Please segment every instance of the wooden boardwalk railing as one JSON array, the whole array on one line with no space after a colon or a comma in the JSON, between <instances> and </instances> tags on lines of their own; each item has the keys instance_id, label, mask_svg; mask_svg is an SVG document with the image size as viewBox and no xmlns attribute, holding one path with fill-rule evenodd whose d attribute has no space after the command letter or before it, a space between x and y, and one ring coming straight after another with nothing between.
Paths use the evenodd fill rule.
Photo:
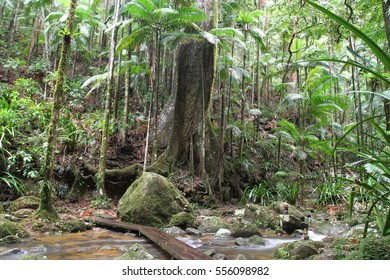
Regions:
<instances>
[{"instance_id":1,"label":"wooden boardwalk railing","mask_svg":"<svg viewBox=\"0 0 390 280\"><path fill-rule=\"evenodd\" d=\"M93 223L98 226L101 226L115 229L115 228L128 231L140 233L153 242L169 254L175 259L180 260L211 260L211 258L198 250L156 228L135 224L120 222L98 218L91 218L86 220Z\"/></svg>"}]
</instances>

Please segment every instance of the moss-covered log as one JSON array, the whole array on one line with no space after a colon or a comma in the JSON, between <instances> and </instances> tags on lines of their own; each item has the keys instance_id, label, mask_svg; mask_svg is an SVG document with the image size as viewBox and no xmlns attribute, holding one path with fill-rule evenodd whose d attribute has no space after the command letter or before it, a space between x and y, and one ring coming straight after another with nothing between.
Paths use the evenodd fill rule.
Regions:
<instances>
[{"instance_id":1,"label":"moss-covered log","mask_svg":"<svg viewBox=\"0 0 390 280\"><path fill-rule=\"evenodd\" d=\"M105 174L105 178L108 180L114 180L116 181L127 180L130 178L134 178L134 179L142 174L142 170L143 168L141 164L137 163L136 163L129 166L122 168L110 169L106 169ZM85 168L89 172L94 175L98 172L98 168L97 168L85 160L83 163Z\"/></svg>"}]
</instances>

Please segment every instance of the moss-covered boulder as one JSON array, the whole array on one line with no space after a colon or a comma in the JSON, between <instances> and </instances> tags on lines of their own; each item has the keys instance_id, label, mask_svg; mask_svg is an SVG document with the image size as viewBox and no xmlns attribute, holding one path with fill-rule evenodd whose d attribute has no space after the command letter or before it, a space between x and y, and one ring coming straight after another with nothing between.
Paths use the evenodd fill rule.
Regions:
<instances>
[{"instance_id":1,"label":"moss-covered boulder","mask_svg":"<svg viewBox=\"0 0 390 280\"><path fill-rule=\"evenodd\" d=\"M245 207L244 215L244 219L245 219L263 228L274 228L279 225L279 214L275 210L270 207L266 206L262 206L254 204L247 204Z\"/></svg>"},{"instance_id":2,"label":"moss-covered boulder","mask_svg":"<svg viewBox=\"0 0 390 280\"><path fill-rule=\"evenodd\" d=\"M284 231L289 234L293 233L295 230L300 229L304 229L308 228L308 224L303 221L295 216L291 215L280 215L279 217L281 226Z\"/></svg>"},{"instance_id":3,"label":"moss-covered boulder","mask_svg":"<svg viewBox=\"0 0 390 280\"><path fill-rule=\"evenodd\" d=\"M9 212L13 212L17 211L21 209L38 209L40 201L41 200L37 197L33 196L24 196L12 201L11 201L9 206L8 209Z\"/></svg>"},{"instance_id":4,"label":"moss-covered boulder","mask_svg":"<svg viewBox=\"0 0 390 280\"><path fill-rule=\"evenodd\" d=\"M320 253L321 251L320 249L325 247L327 245L324 243L319 241L305 240L297 241L288 243L284 243L278 246L274 253L274 259L280 259L299 260L303 260L307 259L312 256Z\"/></svg>"},{"instance_id":5,"label":"moss-covered boulder","mask_svg":"<svg viewBox=\"0 0 390 280\"><path fill-rule=\"evenodd\" d=\"M5 238L5 237L15 235L21 238L24 238L29 237L29 233L22 227L18 224L14 222L12 222L2 216L0 216L0 239Z\"/></svg>"},{"instance_id":6,"label":"moss-covered boulder","mask_svg":"<svg viewBox=\"0 0 390 280\"><path fill-rule=\"evenodd\" d=\"M120 200L118 206L117 215L125 221L139 224L160 227L169 223L173 215L183 211L184 207L189 204L187 200L175 186L174 186L164 177L155 173L145 172L142 176L132 183Z\"/></svg>"},{"instance_id":7,"label":"moss-covered boulder","mask_svg":"<svg viewBox=\"0 0 390 280\"><path fill-rule=\"evenodd\" d=\"M233 224L231 227L231 235L234 237L249 237L255 235L259 235L259 232L257 227L255 224L246 222L237 221L233 223Z\"/></svg>"},{"instance_id":8,"label":"moss-covered boulder","mask_svg":"<svg viewBox=\"0 0 390 280\"><path fill-rule=\"evenodd\" d=\"M264 246L266 243L264 239L259 235L257 234L258 235L254 235L250 237L248 241L251 246Z\"/></svg>"},{"instance_id":9,"label":"moss-covered boulder","mask_svg":"<svg viewBox=\"0 0 390 280\"><path fill-rule=\"evenodd\" d=\"M225 222L222 218L214 216L206 216L208 217L203 217L199 223L198 229L203 232L206 233L216 233L219 229L224 228L229 228L229 227L226 221Z\"/></svg>"},{"instance_id":10,"label":"moss-covered boulder","mask_svg":"<svg viewBox=\"0 0 390 280\"><path fill-rule=\"evenodd\" d=\"M303 221L305 217L305 214L299 210L296 206L289 204L284 203L286 202L275 202L271 205L271 209L273 209L276 213L281 214L285 214L285 208L284 208L287 204L288 210L288 214L297 218Z\"/></svg>"},{"instance_id":11,"label":"moss-covered boulder","mask_svg":"<svg viewBox=\"0 0 390 280\"><path fill-rule=\"evenodd\" d=\"M118 260L153 260L154 258L143 246L139 244L136 244L132 246L129 251L125 253L121 256L115 259Z\"/></svg>"},{"instance_id":12,"label":"moss-covered boulder","mask_svg":"<svg viewBox=\"0 0 390 280\"><path fill-rule=\"evenodd\" d=\"M185 212L181 212L172 216L171 220L169 221L169 225L171 226L175 226L179 227L183 229L190 228L194 227L195 223L195 216L193 213Z\"/></svg>"}]
</instances>

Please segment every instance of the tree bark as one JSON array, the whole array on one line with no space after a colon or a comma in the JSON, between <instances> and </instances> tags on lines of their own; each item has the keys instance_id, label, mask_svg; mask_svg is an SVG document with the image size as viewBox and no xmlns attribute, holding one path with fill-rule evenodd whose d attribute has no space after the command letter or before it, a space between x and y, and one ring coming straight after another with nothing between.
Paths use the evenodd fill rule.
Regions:
<instances>
[{"instance_id":1,"label":"tree bark","mask_svg":"<svg viewBox=\"0 0 390 280\"><path fill-rule=\"evenodd\" d=\"M110 47L109 65L108 84L105 105L103 125L100 151L99 168L98 176L97 181L97 191L100 196L106 196L105 188L106 168L107 155L109 134L109 126L111 111L111 102L115 87L114 82L115 82L114 75L114 68L115 52L117 32L117 27L116 27L119 15L119 1L121 0L116 0L115 3L113 25L114 27L112 31Z\"/></svg>"},{"instance_id":2,"label":"tree bark","mask_svg":"<svg viewBox=\"0 0 390 280\"><path fill-rule=\"evenodd\" d=\"M190 168L193 164L195 175L204 177L205 173L210 174L215 171L218 158L218 147L216 144L216 138L211 129L210 111L215 72L216 46L206 42L193 41L181 45L178 50L176 68L177 77L176 96L174 103L172 126L167 148L165 154L152 166L151 170L156 169L160 171L162 165L168 165L169 169L179 166ZM202 9L210 16L210 20L203 23L202 29L209 30L217 26L217 1L211 0L197 0L198 8Z\"/></svg>"},{"instance_id":3,"label":"tree bark","mask_svg":"<svg viewBox=\"0 0 390 280\"><path fill-rule=\"evenodd\" d=\"M387 38L387 42L388 42L387 46L387 50L390 51L390 4L390 0L384 1L386 0L382 0L382 4L384 20ZM384 108L386 119L386 130L389 131L390 131L390 103L388 100L384 100Z\"/></svg>"},{"instance_id":4,"label":"tree bark","mask_svg":"<svg viewBox=\"0 0 390 280\"><path fill-rule=\"evenodd\" d=\"M57 215L53 206L52 199L52 191L54 167L55 160L54 156L57 134L57 128L64 95L64 83L67 67L67 63L70 49L71 37L73 29L73 23L77 1L78 0L72 0L69 10L69 13L63 39L60 60L58 66L58 74L55 87L53 105L48 135L47 146L43 165L44 175L44 180L41 186L40 197L40 205L36 215L47 218L57 218Z\"/></svg>"}]
</instances>

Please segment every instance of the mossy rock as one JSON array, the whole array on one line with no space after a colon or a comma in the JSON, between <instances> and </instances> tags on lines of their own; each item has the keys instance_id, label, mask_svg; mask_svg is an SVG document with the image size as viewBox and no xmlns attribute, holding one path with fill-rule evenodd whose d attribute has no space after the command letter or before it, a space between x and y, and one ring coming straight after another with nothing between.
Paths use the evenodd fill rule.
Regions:
<instances>
[{"instance_id":1,"label":"mossy rock","mask_svg":"<svg viewBox=\"0 0 390 280\"><path fill-rule=\"evenodd\" d=\"M352 260L390 260L390 235L385 237L369 237L361 240L357 250L347 256L346 258Z\"/></svg>"},{"instance_id":2,"label":"mossy rock","mask_svg":"<svg viewBox=\"0 0 390 280\"><path fill-rule=\"evenodd\" d=\"M228 225L222 218L214 216L206 216L208 217L204 217L200 222L198 229L203 232L206 233L216 233L219 229L224 228L229 228Z\"/></svg>"},{"instance_id":3,"label":"mossy rock","mask_svg":"<svg viewBox=\"0 0 390 280\"><path fill-rule=\"evenodd\" d=\"M186 232L182 229L178 227L174 226L166 228L164 228L163 231L164 232L171 236L175 236L184 235L185 233Z\"/></svg>"},{"instance_id":4,"label":"mossy rock","mask_svg":"<svg viewBox=\"0 0 390 280\"><path fill-rule=\"evenodd\" d=\"M4 213L4 211L5 211L2 203L0 203L0 214Z\"/></svg>"},{"instance_id":5,"label":"mossy rock","mask_svg":"<svg viewBox=\"0 0 390 280\"><path fill-rule=\"evenodd\" d=\"M40 203L40 199L38 197L32 196L23 196L13 201L11 201L8 210L9 212L13 212L17 211L21 209L38 209Z\"/></svg>"},{"instance_id":6,"label":"mossy rock","mask_svg":"<svg viewBox=\"0 0 390 280\"><path fill-rule=\"evenodd\" d=\"M259 235L254 235L250 237L249 240L248 240L251 246L264 246L266 243L264 239Z\"/></svg>"},{"instance_id":7,"label":"mossy rock","mask_svg":"<svg viewBox=\"0 0 390 280\"><path fill-rule=\"evenodd\" d=\"M171 226L175 226L179 227L183 229L190 228L194 227L195 223L195 215L191 213L187 212L181 212L172 216L171 220L169 221L169 225Z\"/></svg>"},{"instance_id":8,"label":"mossy rock","mask_svg":"<svg viewBox=\"0 0 390 280\"><path fill-rule=\"evenodd\" d=\"M270 207L268 206L262 206L254 204L247 204L245 207L244 215L244 219L248 220L257 225L258 227L263 228L274 228L278 226L279 226L279 213L278 213Z\"/></svg>"},{"instance_id":9,"label":"mossy rock","mask_svg":"<svg viewBox=\"0 0 390 280\"><path fill-rule=\"evenodd\" d=\"M26 238L30 236L28 232L22 227L17 223L13 222L12 222L8 220L2 216L0 216L0 237L1 239L11 235L15 235L21 238Z\"/></svg>"},{"instance_id":10,"label":"mossy rock","mask_svg":"<svg viewBox=\"0 0 390 280\"><path fill-rule=\"evenodd\" d=\"M136 244L132 246L129 251L123 254L123 255L114 259L118 260L153 260L154 258L143 246L139 244Z\"/></svg>"},{"instance_id":11,"label":"mossy rock","mask_svg":"<svg viewBox=\"0 0 390 280\"><path fill-rule=\"evenodd\" d=\"M293 216L303 221L305 217L305 214L299 210L296 206L289 204L287 204L288 208L288 214ZM284 202L275 202L271 205L271 209L272 209L279 214L285 214L285 210L284 207L286 203Z\"/></svg>"},{"instance_id":12,"label":"mossy rock","mask_svg":"<svg viewBox=\"0 0 390 280\"><path fill-rule=\"evenodd\" d=\"M327 245L324 243L319 241L305 240L299 240L301 241L296 241L279 245L274 253L274 259L279 259L300 260L304 260L309 258L312 256L320 253L320 248L323 248Z\"/></svg>"},{"instance_id":13,"label":"mossy rock","mask_svg":"<svg viewBox=\"0 0 390 280\"><path fill-rule=\"evenodd\" d=\"M47 260L49 259L45 256L39 255L26 255L22 257L21 256L20 260Z\"/></svg>"},{"instance_id":14,"label":"mossy rock","mask_svg":"<svg viewBox=\"0 0 390 280\"><path fill-rule=\"evenodd\" d=\"M71 221L65 221L57 222L54 227L55 231L59 231L71 233L74 233L86 231L88 228L85 222L80 220L75 220Z\"/></svg>"},{"instance_id":15,"label":"mossy rock","mask_svg":"<svg viewBox=\"0 0 390 280\"><path fill-rule=\"evenodd\" d=\"M164 177L155 173L145 172L142 176L132 183L120 200L118 205L117 216L127 222L158 227L165 225L171 220L172 216L183 211L185 205L190 204L187 200L175 186L174 186Z\"/></svg>"},{"instance_id":16,"label":"mossy rock","mask_svg":"<svg viewBox=\"0 0 390 280\"><path fill-rule=\"evenodd\" d=\"M231 235L234 237L250 237L254 235L259 235L259 232L257 227L255 224L243 222L235 221L231 227Z\"/></svg>"}]
</instances>

